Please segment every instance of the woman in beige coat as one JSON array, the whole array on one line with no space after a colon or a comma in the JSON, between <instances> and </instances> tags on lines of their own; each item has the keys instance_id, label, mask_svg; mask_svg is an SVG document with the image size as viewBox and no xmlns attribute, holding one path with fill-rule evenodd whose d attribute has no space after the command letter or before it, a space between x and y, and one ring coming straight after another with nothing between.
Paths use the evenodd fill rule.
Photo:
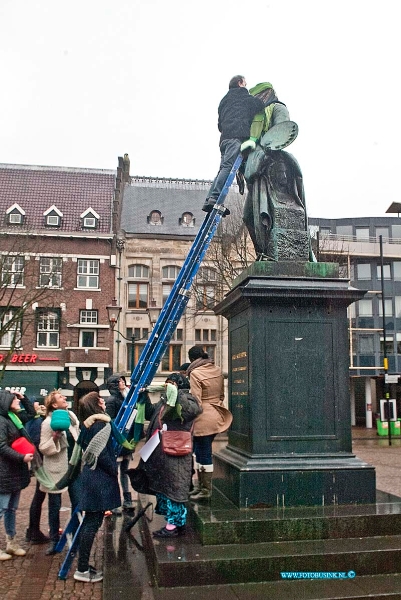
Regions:
<instances>
[{"instance_id":1,"label":"woman in beige coat","mask_svg":"<svg viewBox=\"0 0 401 600\"><path fill-rule=\"evenodd\" d=\"M68 432L60 431L53 431L51 428L51 419L53 411L59 409L64 410L68 410L67 398L55 390L48 395L45 399L46 413L46 417L42 424L39 449L43 456L43 465L46 472L52 480L56 483L64 476L68 469L68 450L70 445L73 446L79 435L79 421L75 414L69 411L71 424ZM61 494L67 488L60 490L50 490L41 485L40 490L48 493L48 509L50 544L46 552L47 555L54 554L56 546L59 540L60 517L59 513L61 506ZM69 489L70 497L72 505L72 510L74 510L77 500Z\"/></svg>"},{"instance_id":2,"label":"woman in beige coat","mask_svg":"<svg viewBox=\"0 0 401 600\"><path fill-rule=\"evenodd\" d=\"M222 372L207 355L200 346L194 346L188 351L188 356L191 363L187 371L190 381L190 391L197 399L201 405L203 411L196 419L194 425L194 442L195 466L198 476L198 484L190 494L191 500L201 500L210 498L212 491L212 475L213 471L212 452L212 443L216 434L226 431L232 422L232 414L223 406L224 396L224 381Z\"/></svg>"}]
</instances>

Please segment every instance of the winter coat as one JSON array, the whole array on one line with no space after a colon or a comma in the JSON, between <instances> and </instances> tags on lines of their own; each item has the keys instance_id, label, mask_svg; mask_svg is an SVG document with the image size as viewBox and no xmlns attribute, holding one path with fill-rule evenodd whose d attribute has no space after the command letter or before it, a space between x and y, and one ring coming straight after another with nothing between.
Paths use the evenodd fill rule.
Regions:
<instances>
[{"instance_id":1,"label":"winter coat","mask_svg":"<svg viewBox=\"0 0 401 600\"><path fill-rule=\"evenodd\" d=\"M203 436L215 434L223 432L227 430L231 424L232 420L232 413L223 406L224 396L224 379L221 369L208 359L199 359L199 365L192 369L189 367L190 390L202 406L203 412L196 420L194 426L194 436ZM198 361L194 361L193 365Z\"/></svg>"},{"instance_id":2,"label":"winter coat","mask_svg":"<svg viewBox=\"0 0 401 600\"><path fill-rule=\"evenodd\" d=\"M124 401L124 397L118 389L110 389L110 396L105 400L106 408L106 413L110 416L112 420L115 420ZM132 451L122 447L120 453L120 457L131 455ZM127 439L131 439L131 432L129 432Z\"/></svg>"},{"instance_id":3,"label":"winter coat","mask_svg":"<svg viewBox=\"0 0 401 600\"><path fill-rule=\"evenodd\" d=\"M14 396L5 390L1 390L0 393L0 494L6 494L24 489L30 484L30 478L28 464L24 462L24 455L12 449L11 445L15 440L21 436L17 428L7 415Z\"/></svg>"},{"instance_id":4,"label":"winter coat","mask_svg":"<svg viewBox=\"0 0 401 600\"><path fill-rule=\"evenodd\" d=\"M68 442L66 432L61 432L61 437L54 439L53 436L54 431L51 428L51 414L43 420L41 428L39 449L43 456L43 467L48 476L56 483L64 476L68 469ZM77 440L79 433L79 422L75 414L68 410L70 416L71 424L69 430L74 440ZM41 491L49 493L62 493L66 488L59 490L50 490L41 485L40 486Z\"/></svg>"},{"instance_id":5,"label":"winter coat","mask_svg":"<svg viewBox=\"0 0 401 600\"><path fill-rule=\"evenodd\" d=\"M256 114L264 110L264 103L260 99L250 95L247 89L243 87L237 87L229 90L220 103L218 109L218 128L221 133L220 145L223 140L236 138L243 141L249 138L250 132L250 127L253 119Z\"/></svg>"},{"instance_id":6,"label":"winter coat","mask_svg":"<svg viewBox=\"0 0 401 600\"><path fill-rule=\"evenodd\" d=\"M148 476L150 488L153 493L159 493L176 502L188 502L192 472L192 454L181 456L171 456L164 453L160 442L146 462L140 461L139 467L145 470ZM150 419L147 435L147 441L156 430L160 428L159 415L162 410L161 424L166 423L168 429L182 431L190 431L194 420L203 411L196 399L186 390L178 390L177 403L181 405L182 409L181 415L183 422L179 419L170 420L168 414L164 418L164 413L166 409L166 399L163 394L159 403L152 405L153 414Z\"/></svg>"},{"instance_id":7,"label":"winter coat","mask_svg":"<svg viewBox=\"0 0 401 600\"><path fill-rule=\"evenodd\" d=\"M118 475L117 462L112 441L111 434L105 447L99 455L95 469L92 470L87 464L85 464L78 480L80 488L80 493L79 506L81 510L88 511L106 511L121 506L121 501L120 490L118 482ZM101 421L95 421L84 433L84 441L82 446L83 452L94 436L105 427L105 423Z\"/></svg>"}]
</instances>

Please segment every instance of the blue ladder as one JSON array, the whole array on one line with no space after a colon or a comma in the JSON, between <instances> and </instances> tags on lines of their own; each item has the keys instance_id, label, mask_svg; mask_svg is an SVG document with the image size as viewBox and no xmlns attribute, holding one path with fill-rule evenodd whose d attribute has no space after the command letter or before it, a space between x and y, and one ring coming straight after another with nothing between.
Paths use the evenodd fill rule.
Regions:
<instances>
[{"instance_id":1,"label":"blue ladder","mask_svg":"<svg viewBox=\"0 0 401 600\"><path fill-rule=\"evenodd\" d=\"M140 359L131 376L131 387L115 419L115 423L119 431L124 435L128 434L135 417L135 408L141 389L150 385L180 319L184 312L189 300L190 288L225 210L223 203L243 159L239 153L222 190L212 210L204 220L194 241L148 340L142 351ZM81 512L76 510L72 516L56 548L56 552L60 552L68 541L69 548L66 557L61 567L58 576L61 580L66 578L79 546L79 534L83 520Z\"/></svg>"},{"instance_id":2,"label":"blue ladder","mask_svg":"<svg viewBox=\"0 0 401 600\"><path fill-rule=\"evenodd\" d=\"M68 551L59 571L58 576L59 579L66 579L70 568L78 549L80 531L84 517L81 511L77 508L74 512L63 533L55 549L56 552L61 552L66 544L68 545Z\"/></svg>"},{"instance_id":3,"label":"blue ladder","mask_svg":"<svg viewBox=\"0 0 401 600\"><path fill-rule=\"evenodd\" d=\"M141 390L151 383L162 358L177 327L178 323L184 312L190 297L190 288L225 210L223 203L228 193L229 189L242 162L243 158L240 153L235 161L223 188L212 210L204 220L174 284L148 340L142 351L140 358L131 376L131 387L115 419L115 423L120 432L127 435L133 422L135 415L134 410Z\"/></svg>"}]
</instances>

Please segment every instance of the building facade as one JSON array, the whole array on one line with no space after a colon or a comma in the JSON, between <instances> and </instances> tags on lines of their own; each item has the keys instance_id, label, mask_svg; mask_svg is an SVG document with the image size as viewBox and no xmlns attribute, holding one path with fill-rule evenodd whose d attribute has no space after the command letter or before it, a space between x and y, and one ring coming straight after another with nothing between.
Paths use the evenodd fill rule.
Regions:
<instances>
[{"instance_id":1,"label":"building facade","mask_svg":"<svg viewBox=\"0 0 401 600\"><path fill-rule=\"evenodd\" d=\"M201 209L211 182L140 177L132 176L126 184L123 196L120 229L117 240L116 264L118 273L115 296L122 310L118 325L115 331L115 370L131 374L152 327L149 317L149 308L162 307L168 296L202 222L206 215ZM206 259L200 267L192 289L191 297L157 373L156 380L164 380L169 373L188 361L188 349L194 345L202 345L205 350L223 370L227 370L227 325L224 318L214 314L213 308L222 292L221 284L216 268ZM239 194L234 185L226 202L227 206L237 201Z\"/></svg>"},{"instance_id":2,"label":"building facade","mask_svg":"<svg viewBox=\"0 0 401 600\"><path fill-rule=\"evenodd\" d=\"M55 388L60 388L75 409L80 396L93 389L102 390L113 366L113 340L106 308L108 299L114 295L116 274L115 261L115 225L119 219L118 208L125 168L123 159L119 159L118 169L114 171L0 164L0 238L1 284L0 311L2 336L0 342L1 387L23 387L29 397L40 397Z\"/></svg>"},{"instance_id":3,"label":"building facade","mask_svg":"<svg viewBox=\"0 0 401 600\"><path fill-rule=\"evenodd\" d=\"M348 278L353 286L367 291L364 298L349 307L349 343L351 394L354 411L354 422L370 426L380 408L380 399L384 398L385 384L383 360L386 355L388 362L388 374L401 374L401 220L397 217L368 217L341 219L309 219L309 224L317 246L318 260L333 260L340 263L342 276ZM397 383L389 384L391 398L396 399L398 408L401 409L401 386ZM383 263L383 281L384 299L382 293L382 261ZM382 253L380 247L380 235L382 242Z\"/></svg>"}]
</instances>

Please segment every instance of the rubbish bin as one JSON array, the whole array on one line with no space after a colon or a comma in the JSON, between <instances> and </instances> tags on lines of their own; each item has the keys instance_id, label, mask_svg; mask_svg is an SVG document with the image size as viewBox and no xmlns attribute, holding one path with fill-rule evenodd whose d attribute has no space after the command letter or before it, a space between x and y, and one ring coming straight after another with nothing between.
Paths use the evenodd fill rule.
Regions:
<instances>
[{"instance_id":1,"label":"rubbish bin","mask_svg":"<svg viewBox=\"0 0 401 600\"><path fill-rule=\"evenodd\" d=\"M377 428L377 434L380 436L388 436L388 421L381 421L379 418L376 422Z\"/></svg>"},{"instance_id":2,"label":"rubbish bin","mask_svg":"<svg viewBox=\"0 0 401 600\"><path fill-rule=\"evenodd\" d=\"M399 418L397 421L391 421L391 435L393 436L397 436L401 435L401 423Z\"/></svg>"},{"instance_id":3,"label":"rubbish bin","mask_svg":"<svg viewBox=\"0 0 401 600\"><path fill-rule=\"evenodd\" d=\"M378 418L376 421L377 431L378 436L388 436L388 421L382 421ZM401 419L398 420L390 422L390 430L392 436L401 436Z\"/></svg>"}]
</instances>

